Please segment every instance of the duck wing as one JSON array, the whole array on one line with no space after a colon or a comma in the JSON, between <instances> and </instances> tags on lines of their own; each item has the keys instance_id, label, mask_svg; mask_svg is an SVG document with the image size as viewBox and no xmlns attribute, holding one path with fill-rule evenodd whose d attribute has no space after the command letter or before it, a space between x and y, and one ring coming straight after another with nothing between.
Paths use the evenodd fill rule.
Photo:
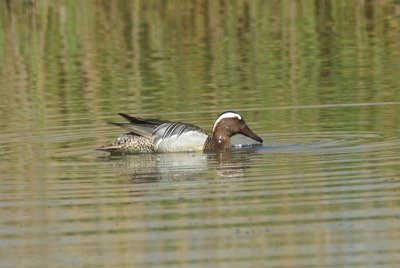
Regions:
<instances>
[{"instance_id":1,"label":"duck wing","mask_svg":"<svg viewBox=\"0 0 400 268\"><path fill-rule=\"evenodd\" d=\"M130 116L126 114L122 113L119 113L119 115L126 119L130 123L118 123L110 122L108 123L122 128L134 134L145 137L145 138L152 139L153 135L153 132L161 125L165 123L168 123L169 121L154 119L144 119L137 117Z\"/></svg>"},{"instance_id":2,"label":"duck wing","mask_svg":"<svg viewBox=\"0 0 400 268\"><path fill-rule=\"evenodd\" d=\"M122 116L124 118L128 121L133 124L137 124L152 125L157 125L157 126L170 121L165 120L151 119L144 119L137 117L130 116L126 114L122 113L118 113L118 115Z\"/></svg>"},{"instance_id":3,"label":"duck wing","mask_svg":"<svg viewBox=\"0 0 400 268\"><path fill-rule=\"evenodd\" d=\"M153 136L157 139L166 139L170 138L174 136L178 137L183 134L188 132L193 131L206 134L205 133L205 131L199 127L196 126L191 124L178 122L167 122L158 126L153 132Z\"/></svg>"}]
</instances>

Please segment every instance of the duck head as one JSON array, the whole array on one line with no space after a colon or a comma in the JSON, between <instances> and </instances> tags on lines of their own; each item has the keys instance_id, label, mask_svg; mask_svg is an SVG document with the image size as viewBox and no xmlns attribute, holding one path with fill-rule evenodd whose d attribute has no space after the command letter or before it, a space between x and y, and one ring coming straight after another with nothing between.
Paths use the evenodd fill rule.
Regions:
<instances>
[{"instance_id":1,"label":"duck head","mask_svg":"<svg viewBox=\"0 0 400 268\"><path fill-rule=\"evenodd\" d=\"M235 112L231 111L226 111L219 115L214 124L213 128L213 132L212 139L218 144L224 147L230 147L230 138L237 134L242 134L252 139L261 143L263 142L262 138L261 138L253 132L249 128L241 115Z\"/></svg>"}]
</instances>

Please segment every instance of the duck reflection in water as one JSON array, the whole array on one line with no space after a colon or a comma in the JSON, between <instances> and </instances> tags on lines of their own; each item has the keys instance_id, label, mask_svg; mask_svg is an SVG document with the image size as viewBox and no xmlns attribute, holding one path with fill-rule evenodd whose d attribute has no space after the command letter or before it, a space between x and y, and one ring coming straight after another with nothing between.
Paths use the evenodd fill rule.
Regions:
<instances>
[{"instance_id":1,"label":"duck reflection in water","mask_svg":"<svg viewBox=\"0 0 400 268\"><path fill-rule=\"evenodd\" d=\"M109 160L113 161L116 168L122 173L127 176L135 183L149 183L159 181L185 181L208 178L239 178L243 176L246 170L251 166L250 162L257 153L256 146L247 146L244 148L237 148L230 150L207 154L195 152L189 153L148 154L127 155L115 157L109 157Z\"/></svg>"}]
</instances>

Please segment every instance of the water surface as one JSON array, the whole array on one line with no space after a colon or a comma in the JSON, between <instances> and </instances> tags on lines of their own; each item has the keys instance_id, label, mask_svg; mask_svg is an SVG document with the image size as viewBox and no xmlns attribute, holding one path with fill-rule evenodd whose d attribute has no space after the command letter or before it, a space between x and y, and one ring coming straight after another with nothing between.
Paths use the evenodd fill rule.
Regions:
<instances>
[{"instance_id":1,"label":"water surface","mask_svg":"<svg viewBox=\"0 0 400 268\"><path fill-rule=\"evenodd\" d=\"M399 4L394 1L324 1L308 2L286 1L171 1L45 1L0 2L0 197L0 267L381 267L398 267L400 256L400 84ZM264 139L264 145L235 147L231 152L204 154L200 153L156 154L110 157L93 149L122 134L123 130L107 125L107 121L120 121L117 112L194 123L210 133L215 117L227 109L240 111L252 130ZM237 136L236 143L247 144L249 140Z\"/></svg>"}]
</instances>

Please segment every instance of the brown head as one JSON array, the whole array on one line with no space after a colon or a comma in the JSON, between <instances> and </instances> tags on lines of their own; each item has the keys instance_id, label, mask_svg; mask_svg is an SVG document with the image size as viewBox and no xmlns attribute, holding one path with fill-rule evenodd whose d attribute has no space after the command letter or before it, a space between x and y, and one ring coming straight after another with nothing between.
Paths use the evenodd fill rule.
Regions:
<instances>
[{"instance_id":1,"label":"brown head","mask_svg":"<svg viewBox=\"0 0 400 268\"><path fill-rule=\"evenodd\" d=\"M230 138L237 134L242 134L258 142L262 143L264 141L260 137L250 130L246 123L241 115L235 112L231 111L226 111L219 115L214 124L212 138L214 142L223 147L230 147Z\"/></svg>"}]
</instances>

